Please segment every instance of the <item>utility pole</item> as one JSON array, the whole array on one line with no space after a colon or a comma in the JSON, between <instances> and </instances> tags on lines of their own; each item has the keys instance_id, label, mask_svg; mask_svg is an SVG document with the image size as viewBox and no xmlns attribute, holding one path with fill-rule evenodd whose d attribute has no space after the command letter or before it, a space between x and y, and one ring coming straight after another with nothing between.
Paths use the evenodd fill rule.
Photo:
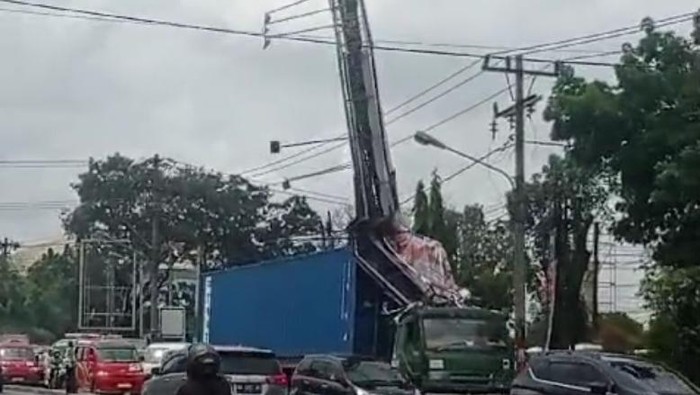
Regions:
<instances>
[{"instance_id":1,"label":"utility pole","mask_svg":"<svg viewBox=\"0 0 700 395\"><path fill-rule=\"evenodd\" d=\"M599 311L598 288L600 264L599 257L599 245L600 231L599 222L594 222L593 247L593 262L594 266L593 270L592 289L593 287L592 296L592 310L593 326L597 333L599 326Z\"/></svg>"},{"instance_id":2,"label":"utility pole","mask_svg":"<svg viewBox=\"0 0 700 395\"><path fill-rule=\"evenodd\" d=\"M194 336L196 341L201 341L201 329L202 325L200 321L200 317L201 315L200 311L201 277L201 271L205 261L205 253L203 245L200 244L197 249L197 260L195 269L196 275L195 291L194 300L194 319L195 325Z\"/></svg>"},{"instance_id":3,"label":"utility pole","mask_svg":"<svg viewBox=\"0 0 700 395\"><path fill-rule=\"evenodd\" d=\"M154 170L152 182L152 191L151 248L150 283L150 333L152 339L159 331L159 321L158 317L159 311L158 307L159 293L158 279L161 247L160 249L159 217L161 208L159 200L160 174L160 159L157 154L154 158Z\"/></svg>"},{"instance_id":4,"label":"utility pole","mask_svg":"<svg viewBox=\"0 0 700 395\"><path fill-rule=\"evenodd\" d=\"M515 153L516 157L515 170L515 185L513 196L515 205L514 232L514 262L513 275L514 297L515 338L516 355L519 368L524 366L525 360L526 338L526 266L525 243L525 223L527 219L527 210L524 190L525 178L524 148L525 138L525 109L539 100L536 96L524 98L524 75L540 75L554 77L558 75L559 69L557 62L554 72L530 70L525 70L523 55L516 55L514 68L510 57L505 58L505 67L489 65L491 58L487 57L484 62L483 69L487 71L501 72L515 75L515 104L505 110L496 113L495 117L506 117L515 120Z\"/></svg>"},{"instance_id":5,"label":"utility pole","mask_svg":"<svg viewBox=\"0 0 700 395\"><path fill-rule=\"evenodd\" d=\"M6 236L0 243L0 257L4 260L2 261L7 261L11 252L19 248L20 247L19 243L9 240Z\"/></svg>"}]
</instances>

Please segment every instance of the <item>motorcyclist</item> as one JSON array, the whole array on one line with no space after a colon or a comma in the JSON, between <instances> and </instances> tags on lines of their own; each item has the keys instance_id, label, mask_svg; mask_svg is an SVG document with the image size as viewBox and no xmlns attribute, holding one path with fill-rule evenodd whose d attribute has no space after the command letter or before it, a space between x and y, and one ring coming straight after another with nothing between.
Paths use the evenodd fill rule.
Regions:
<instances>
[{"instance_id":1,"label":"motorcyclist","mask_svg":"<svg viewBox=\"0 0 700 395\"><path fill-rule=\"evenodd\" d=\"M188 349L187 372L187 380L178 390L176 395L231 395L231 388L229 382L219 374L220 366L220 356L212 347L205 344L195 344Z\"/></svg>"},{"instance_id":2,"label":"motorcyclist","mask_svg":"<svg viewBox=\"0 0 700 395\"><path fill-rule=\"evenodd\" d=\"M77 393L77 389L76 366L76 350L73 342L71 340L68 344L66 349L64 353L63 363L65 371L65 388L67 394Z\"/></svg>"},{"instance_id":3,"label":"motorcyclist","mask_svg":"<svg viewBox=\"0 0 700 395\"><path fill-rule=\"evenodd\" d=\"M49 388L58 388L59 386L62 366L63 358L61 354L61 350L55 348L50 351L49 360Z\"/></svg>"}]
</instances>

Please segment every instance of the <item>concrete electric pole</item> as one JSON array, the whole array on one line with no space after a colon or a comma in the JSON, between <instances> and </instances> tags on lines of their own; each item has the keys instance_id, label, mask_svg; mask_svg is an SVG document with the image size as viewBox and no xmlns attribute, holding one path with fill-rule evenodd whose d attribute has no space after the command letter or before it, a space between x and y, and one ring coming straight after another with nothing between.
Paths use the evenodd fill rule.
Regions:
<instances>
[{"instance_id":1,"label":"concrete electric pole","mask_svg":"<svg viewBox=\"0 0 700 395\"><path fill-rule=\"evenodd\" d=\"M528 105L538 100L537 96L524 97L524 75L556 77L559 73L559 66L555 63L555 72L525 70L523 55L516 55L514 67L510 57L504 58L506 64L505 67L489 65L491 58L487 57L484 63L483 70L501 72L515 75L515 105L496 114L497 117L507 117L515 120L515 153L516 157L515 170L515 187L513 193L515 207L514 230L514 263L513 274L514 296L515 340L517 355L517 359L520 366L525 362L526 336L526 269L525 238L525 225L527 218L526 198L524 193L525 175L524 151L525 136L525 110Z\"/></svg>"},{"instance_id":2,"label":"concrete electric pole","mask_svg":"<svg viewBox=\"0 0 700 395\"><path fill-rule=\"evenodd\" d=\"M161 250L159 227L160 213L161 208L159 199L160 175L160 159L157 154L153 160L154 171L152 182L152 215L151 248L150 283L150 328L151 340L159 331L159 311L158 307L159 293L159 288L158 279Z\"/></svg>"}]
</instances>

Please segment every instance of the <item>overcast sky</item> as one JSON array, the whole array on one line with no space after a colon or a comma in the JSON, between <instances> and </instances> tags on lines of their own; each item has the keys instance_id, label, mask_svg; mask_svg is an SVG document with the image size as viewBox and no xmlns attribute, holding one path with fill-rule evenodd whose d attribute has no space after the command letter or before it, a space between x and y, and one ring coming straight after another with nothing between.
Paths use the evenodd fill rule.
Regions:
<instances>
[{"instance_id":1,"label":"overcast sky","mask_svg":"<svg viewBox=\"0 0 700 395\"><path fill-rule=\"evenodd\" d=\"M0 12L0 46L4 55L0 67L0 159L87 159L117 152L137 158L158 154L227 172L238 172L277 159L268 153L269 140L297 141L330 137L343 133L345 124L334 50L332 46L276 41L263 52L261 39L151 26L110 23ZM697 10L698 2L691 0L366 0L375 39L517 47L593 33L638 23L645 15L660 18ZM139 16L255 31L260 31L264 12L290 0L43 0L48 3ZM472 61L462 58L380 52L376 53L382 104L386 110ZM21 169L0 167L0 203L68 200L76 198L69 186L81 169ZM505 86L506 80L502 74L486 74L441 100L387 127L390 140L397 140L473 104ZM401 196L410 195L418 180L427 179L434 170L444 176L466 164L461 158L408 142L392 150ZM489 128L491 109L490 103L432 131L446 143L477 156L502 143L510 132L504 123L493 141ZM478 202L492 208L502 202L508 184L502 177L478 166L443 186L448 203L455 206ZM0 210L0 235L27 242L50 240L61 233L57 210L36 209ZM260 178L267 183L347 161L348 150L341 150ZM349 171L295 183L297 187L351 198ZM526 153L528 173L538 170L555 148L529 146ZM330 16L326 14L275 28L280 32L328 24ZM527 130L529 139L547 140L549 132L539 113ZM630 36L577 47L584 50L604 51L618 49ZM610 69L586 67L576 71L581 75L610 78ZM497 155L492 162L512 172L513 154ZM552 84L543 77L534 83L534 92L546 94ZM313 0L299 11L325 7L326 0ZM539 57L560 58L572 53L542 53ZM498 101L506 107L510 100L506 93ZM319 210L329 209L329 204L314 203ZM3 9L20 9L16 6L0 4ZM330 30L313 34L330 36Z\"/></svg>"}]
</instances>

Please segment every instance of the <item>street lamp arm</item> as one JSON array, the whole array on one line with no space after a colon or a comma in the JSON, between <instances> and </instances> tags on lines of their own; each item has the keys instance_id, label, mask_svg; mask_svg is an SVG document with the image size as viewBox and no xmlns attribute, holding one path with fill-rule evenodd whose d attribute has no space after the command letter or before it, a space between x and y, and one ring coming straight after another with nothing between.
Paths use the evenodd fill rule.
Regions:
<instances>
[{"instance_id":1,"label":"street lamp arm","mask_svg":"<svg viewBox=\"0 0 700 395\"><path fill-rule=\"evenodd\" d=\"M512 189L515 189L515 182L514 178L502 169L492 165L489 163L478 158L465 153L448 146L444 146L443 149L447 150L469 160L473 161L475 163L483 166L495 172L500 174L505 177L508 181Z\"/></svg>"}]
</instances>

